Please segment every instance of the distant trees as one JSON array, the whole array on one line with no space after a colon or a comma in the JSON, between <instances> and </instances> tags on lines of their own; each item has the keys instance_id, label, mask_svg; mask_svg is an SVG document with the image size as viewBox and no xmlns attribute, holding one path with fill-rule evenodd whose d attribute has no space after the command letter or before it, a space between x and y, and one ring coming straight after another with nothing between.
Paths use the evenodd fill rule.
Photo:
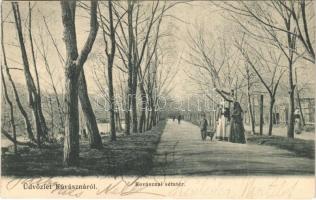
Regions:
<instances>
[{"instance_id":1,"label":"distant trees","mask_svg":"<svg viewBox=\"0 0 316 200\"><path fill-rule=\"evenodd\" d=\"M281 80L287 72L289 101L288 130L287 134L289 138L294 138L294 114L295 98L294 94L296 85L293 78L294 74L294 63L301 58L315 63L315 57L313 47L308 44L312 40L309 27L311 26L310 19L313 17L311 8L306 12L307 7L311 7L312 2L307 2L303 1L282 1L250 2L245 1L235 2L212 2L212 4L223 9L229 17L235 24L236 34L232 38L226 38L224 42L212 40L210 32L206 37L204 27L197 27L196 33L193 31L189 32L189 37L188 46L190 50L187 62L196 68L198 73L188 75L205 89L209 87L215 88L227 101L233 100L227 97L228 93L233 89L235 101L238 99L237 92L241 90L240 100L247 92L248 109L252 126L252 132L255 132L254 124L255 124L250 92L253 81L258 82L270 97L269 108L269 122L268 135L272 135L273 119L273 111L277 93ZM239 66L242 59L244 62L244 68ZM302 43L302 47L298 46L298 41ZM247 80L247 84L243 84L243 80ZM252 80L254 74L257 80ZM238 38L238 34L243 36ZM234 46L230 45L235 42ZM287 62L286 67L283 65ZM231 70L225 71L226 68Z\"/></svg>"},{"instance_id":2,"label":"distant trees","mask_svg":"<svg viewBox=\"0 0 316 200\"><path fill-rule=\"evenodd\" d=\"M275 52L271 51L271 49L265 48L264 51L260 48L260 50L256 50L256 48L251 47L248 51L249 45L248 41L243 44L244 41L239 42L236 42L236 46L244 58L246 63L250 66L267 92L269 96L270 100L269 105L270 103L269 110L269 122L268 135L270 136L272 135L273 121L274 103L275 105L276 99L277 90L279 87L280 81L285 71L280 65L281 55L279 52L279 56L275 55ZM252 51L253 58L249 56L249 51ZM251 106L249 110L250 114L252 111ZM268 54L267 58L265 58L264 54ZM249 69L247 69L246 73L249 73ZM251 116L251 120L253 120L253 116ZM250 101L250 99L247 100Z\"/></svg>"},{"instance_id":3,"label":"distant trees","mask_svg":"<svg viewBox=\"0 0 316 200\"><path fill-rule=\"evenodd\" d=\"M148 129L150 120L150 112L155 120L152 124L156 123L154 112L151 108L156 108L154 101L156 93L154 92L157 79L154 68L159 66L158 60L159 54L157 50L158 46L158 40L161 36L160 25L166 11L174 6L174 3L170 4L158 1L154 2L142 2L128 1L126 2L114 2L111 4L112 12L112 18L110 15L109 6L103 2L99 2L99 21L103 30L103 40L105 48L105 56L101 54L98 57L102 64L108 66L102 73L106 74L105 78L104 76L106 87L103 87L100 78L97 74L95 78L101 92L109 90L109 95L105 93L105 97L109 104L110 119L112 116L112 104L116 111L116 119L124 106L125 120L125 134L128 135L132 132L143 132ZM122 102L115 102L112 98L112 88L117 91L114 96L121 94ZM111 133L114 138L112 126L120 127L112 123L112 119L110 120L111 128ZM114 63L111 63L111 56L117 57ZM110 77L114 69L117 77ZM157 64L153 63L155 53ZM111 31L111 25L113 19L113 28ZM115 78L121 81L117 84ZM120 109L116 103L120 103ZM106 62L101 61L105 58ZM116 51L112 53L113 48Z\"/></svg>"},{"instance_id":4,"label":"distant trees","mask_svg":"<svg viewBox=\"0 0 316 200\"><path fill-rule=\"evenodd\" d=\"M158 19L163 17L164 8L161 8L161 12L159 9L160 1L153 2L151 6L151 11L147 17L148 18L142 19L140 15L144 15L141 9L144 6L139 3L129 0L128 3L128 36L129 40L128 57L128 64L129 72L128 76L130 81L128 87L130 92L129 92L128 96L131 107L132 113L132 132L138 132L137 100L136 102L137 94L137 88L139 81L139 74L141 65L145 54L146 48L148 48L149 38L151 35L153 27L157 23ZM145 26L143 27L139 24L141 20L146 20ZM143 28L144 35L140 35L140 29ZM135 18L133 18L133 12L137 12ZM142 123L144 121L142 118ZM159 26L160 24L156 25Z\"/></svg>"},{"instance_id":5,"label":"distant trees","mask_svg":"<svg viewBox=\"0 0 316 200\"><path fill-rule=\"evenodd\" d=\"M260 15L270 20L265 22L261 20L257 17L256 20L260 22L260 28L264 31L266 36L272 45L279 49L285 57L288 63L287 69L288 75L289 112L288 118L288 129L287 134L289 138L294 138L294 119L295 101L294 97L295 87L293 79L293 75L294 71L293 69L295 61L296 61L295 57L297 49L297 34L298 24L293 26L293 12L287 9L284 6L288 5L294 8L294 1L287 2L277 1L275 2L267 3L267 6L274 8L274 12L281 18L280 23L279 22L283 34L280 34L279 31L274 25L278 19L269 12L265 12L264 16L261 11L266 4L261 5L257 5L256 9L250 12L252 16Z\"/></svg>"},{"instance_id":6,"label":"distant trees","mask_svg":"<svg viewBox=\"0 0 316 200\"><path fill-rule=\"evenodd\" d=\"M251 39L253 44L257 44L257 46L268 45L268 48L275 49L283 55L280 62L287 62L286 73L287 71L289 101L288 128L287 134L289 138L294 138L294 122L295 90L295 84L293 80L294 72L294 63L301 58L309 61L315 63L315 55L313 47L310 42L313 40L310 27L312 26L313 17L314 17L312 8L313 2L311 1L306 2L305 0L295 1L283 1L250 2L243 1L237 2L233 2L213 3L217 6L223 9L242 31L241 32ZM261 53L261 57L258 61L271 60L271 58L265 56ZM251 54L256 55L256 49L258 53L258 47L251 49ZM254 59L248 59L243 50L242 56L249 62ZM261 81L264 88L268 88L266 84ZM251 69L255 69L257 64L253 64ZM270 110L272 106L273 101L270 101ZM271 124L270 122L269 131L271 135ZM274 63L268 63L264 68ZM274 92L267 90L269 94L274 93ZM263 79L258 76L259 80L263 80ZM270 113L270 120L271 122L271 111ZM261 75L260 73L256 73L257 75ZM274 83L280 83L278 82L274 81ZM273 95L271 96L273 100Z\"/></svg>"}]
</instances>

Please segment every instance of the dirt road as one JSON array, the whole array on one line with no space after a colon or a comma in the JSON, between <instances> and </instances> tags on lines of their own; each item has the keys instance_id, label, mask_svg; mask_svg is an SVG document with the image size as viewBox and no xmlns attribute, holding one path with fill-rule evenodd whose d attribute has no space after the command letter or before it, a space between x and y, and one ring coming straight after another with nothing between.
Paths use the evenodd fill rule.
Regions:
<instances>
[{"instance_id":1,"label":"dirt road","mask_svg":"<svg viewBox=\"0 0 316 200\"><path fill-rule=\"evenodd\" d=\"M296 157L295 153L269 146L249 144L235 144L227 142L215 141L210 141L209 137L206 141L202 141L198 127L188 122L181 122L181 124L169 120L166 126L158 147L157 152L154 158L154 166L152 174L159 175L247 175L312 175L314 172L314 160L302 157Z\"/></svg>"}]
</instances>

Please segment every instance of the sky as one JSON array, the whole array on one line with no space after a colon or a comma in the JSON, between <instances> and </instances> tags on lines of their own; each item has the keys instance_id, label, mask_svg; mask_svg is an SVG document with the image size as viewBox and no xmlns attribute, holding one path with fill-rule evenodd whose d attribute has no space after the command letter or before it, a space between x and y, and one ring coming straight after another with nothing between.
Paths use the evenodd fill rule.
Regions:
<instances>
[{"instance_id":1,"label":"sky","mask_svg":"<svg viewBox=\"0 0 316 200\"><path fill-rule=\"evenodd\" d=\"M163 30L170 34L169 38L165 40L172 43L172 50L168 58L168 67L174 68L178 71L172 82L174 88L171 95L177 98L189 96L197 91L197 84L186 75L196 73L190 64L185 61L188 57L189 48L187 44L189 40L188 33L196 34L198 27L204 27L212 38L231 36L233 27L232 22L222 17L223 11L214 6L211 2L205 1L194 1L187 4L180 4L170 10L163 22ZM51 89L47 72L42 58L37 47L41 48L39 37L41 34L47 50L48 60L53 72L53 78L59 92L63 86L64 78L63 66L60 62L43 22L43 16L44 16L51 32L62 55L65 55L65 47L63 41L63 28L61 18L61 11L59 2L37 2L32 4L33 8L33 35L37 44L35 44L41 87L50 93ZM14 67L22 68L21 62L20 50L18 45L17 36L13 20L13 15L10 2L4 2L3 15L6 22L4 28L4 38L9 66ZM79 52L82 47L88 34L89 22L85 11L78 8L76 22L78 46ZM88 89L90 93L98 93L92 70L94 64L88 59L84 67L87 79ZM12 74L15 80L21 84L25 84L23 72L18 70L12 70ZM28 2L19 2L22 19L26 20L28 8ZM103 43L97 39L94 45L92 53L103 48ZM312 79L315 70L309 68L308 73L304 72L304 78ZM27 38L26 30L24 26L25 40ZM28 41L25 46L30 49ZM101 36L101 31L99 30L99 39ZM30 51L28 51L29 58L31 58Z\"/></svg>"}]
</instances>

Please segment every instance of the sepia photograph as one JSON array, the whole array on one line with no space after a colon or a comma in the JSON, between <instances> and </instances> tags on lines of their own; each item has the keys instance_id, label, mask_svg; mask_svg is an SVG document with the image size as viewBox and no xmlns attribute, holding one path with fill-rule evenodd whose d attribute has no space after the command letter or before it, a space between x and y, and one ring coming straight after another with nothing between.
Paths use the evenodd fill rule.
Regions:
<instances>
[{"instance_id":1,"label":"sepia photograph","mask_svg":"<svg viewBox=\"0 0 316 200\"><path fill-rule=\"evenodd\" d=\"M1 1L1 182L2 197L88 197L115 194L122 198L128 195L132 197L207 198L312 198L315 190L315 55L315 2L311 0L215 1L211 0L94 0L86 1L63 0L59 1Z\"/></svg>"}]
</instances>

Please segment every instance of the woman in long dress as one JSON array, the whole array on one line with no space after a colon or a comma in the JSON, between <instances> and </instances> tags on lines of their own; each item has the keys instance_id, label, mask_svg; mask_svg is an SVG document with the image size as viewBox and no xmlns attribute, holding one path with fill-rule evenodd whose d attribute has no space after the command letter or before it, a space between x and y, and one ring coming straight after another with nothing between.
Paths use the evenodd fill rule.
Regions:
<instances>
[{"instance_id":1,"label":"woman in long dress","mask_svg":"<svg viewBox=\"0 0 316 200\"><path fill-rule=\"evenodd\" d=\"M239 103L238 102L234 102L233 109L231 115L231 119L230 136L229 141L233 143L242 143L242 144L246 143L245 135L244 133L243 118L242 116L243 112Z\"/></svg>"},{"instance_id":2,"label":"woman in long dress","mask_svg":"<svg viewBox=\"0 0 316 200\"><path fill-rule=\"evenodd\" d=\"M216 139L218 140L222 140L224 139L225 123L225 118L223 112L223 107L224 106L220 105L219 106L217 109L217 117L216 122L217 120L216 135Z\"/></svg>"}]
</instances>

